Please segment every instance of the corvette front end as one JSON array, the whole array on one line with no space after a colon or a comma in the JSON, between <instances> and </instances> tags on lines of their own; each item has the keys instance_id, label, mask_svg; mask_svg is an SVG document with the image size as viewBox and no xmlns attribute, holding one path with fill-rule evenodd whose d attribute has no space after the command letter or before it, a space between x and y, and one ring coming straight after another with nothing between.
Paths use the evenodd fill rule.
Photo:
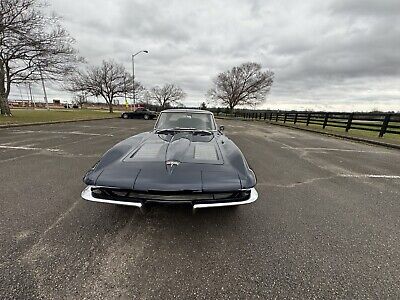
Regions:
<instances>
[{"instance_id":1,"label":"corvette front end","mask_svg":"<svg viewBox=\"0 0 400 300\"><path fill-rule=\"evenodd\" d=\"M141 207L149 203L168 204L184 204L191 205L195 208L205 208L212 207L233 206L247 204L257 201L258 195L257 191L253 188L246 190L227 192L204 193L202 192L177 192L137 191L117 188L96 186L87 186L82 192L82 198L89 201L104 203Z\"/></svg>"},{"instance_id":2,"label":"corvette front end","mask_svg":"<svg viewBox=\"0 0 400 300\"><path fill-rule=\"evenodd\" d=\"M172 204L189 204L196 208L242 205L254 202L259 197L255 188L256 178L238 147L217 128L212 114L205 111L181 110L174 110L161 113L154 130L131 137L112 147L84 177L84 181L87 186L82 193L82 198L89 201L141 207L149 203ZM180 126L172 128L166 128L165 122L170 126Z\"/></svg>"}]
</instances>

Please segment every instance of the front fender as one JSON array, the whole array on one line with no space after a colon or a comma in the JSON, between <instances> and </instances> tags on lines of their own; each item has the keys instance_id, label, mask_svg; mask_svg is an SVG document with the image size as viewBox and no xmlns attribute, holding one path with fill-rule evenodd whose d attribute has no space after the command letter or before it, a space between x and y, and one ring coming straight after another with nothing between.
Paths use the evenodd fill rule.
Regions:
<instances>
[{"instance_id":1,"label":"front fender","mask_svg":"<svg viewBox=\"0 0 400 300\"><path fill-rule=\"evenodd\" d=\"M88 185L94 185L97 179L106 167L122 159L130 152L134 149L138 147L148 135L148 133L142 133L137 135L136 135L122 141L115 145L104 154L100 159L85 175L83 179L84 183Z\"/></svg>"},{"instance_id":2,"label":"front fender","mask_svg":"<svg viewBox=\"0 0 400 300\"><path fill-rule=\"evenodd\" d=\"M230 139L225 136L224 135L219 143L219 146L224 156L224 163L227 163L237 170L239 177L241 181L242 188L253 188L256 184L256 177L254 172L249 166L245 157L239 148Z\"/></svg>"}]
</instances>

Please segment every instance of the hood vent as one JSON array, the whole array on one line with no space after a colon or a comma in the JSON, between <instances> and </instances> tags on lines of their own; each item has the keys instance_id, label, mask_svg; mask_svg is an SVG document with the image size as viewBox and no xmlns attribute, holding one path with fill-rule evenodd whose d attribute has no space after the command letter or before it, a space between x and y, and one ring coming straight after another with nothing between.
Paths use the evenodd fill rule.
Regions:
<instances>
[{"instance_id":1,"label":"hood vent","mask_svg":"<svg viewBox=\"0 0 400 300\"><path fill-rule=\"evenodd\" d=\"M213 161L217 161L218 159L218 155L216 150L214 144L208 143L200 144L200 143L195 145L194 150L194 159L197 160Z\"/></svg>"},{"instance_id":2,"label":"hood vent","mask_svg":"<svg viewBox=\"0 0 400 300\"><path fill-rule=\"evenodd\" d=\"M163 158L164 156L165 150L166 144L164 143L146 143L141 146L130 158L130 160L150 160L154 159L154 160L158 159L158 160Z\"/></svg>"},{"instance_id":3,"label":"hood vent","mask_svg":"<svg viewBox=\"0 0 400 300\"><path fill-rule=\"evenodd\" d=\"M155 162L178 161L182 163L198 163L223 165L223 159L215 142L193 142L182 137L181 139L175 140L169 143L164 141L160 142L145 142L123 159L124 162L136 162L140 163Z\"/></svg>"}]
</instances>

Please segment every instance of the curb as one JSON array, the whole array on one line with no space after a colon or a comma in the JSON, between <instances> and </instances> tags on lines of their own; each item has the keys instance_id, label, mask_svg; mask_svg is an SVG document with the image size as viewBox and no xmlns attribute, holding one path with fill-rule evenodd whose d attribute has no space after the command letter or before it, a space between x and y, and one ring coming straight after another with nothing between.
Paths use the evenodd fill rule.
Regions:
<instances>
[{"instance_id":1,"label":"curb","mask_svg":"<svg viewBox=\"0 0 400 300\"><path fill-rule=\"evenodd\" d=\"M321 134L338 138L345 139L358 142L386 147L400 150L400 145L377 141L363 138L349 136L333 133L316 130L307 128L303 128L286 124L284 124L276 123L264 120L261 120L261 122L266 122L264 123L269 124L288 128L301 130L314 133ZM242 121L256 121L260 122L260 120L253 120L237 119L233 118L219 117L221 119L241 120Z\"/></svg>"},{"instance_id":2,"label":"curb","mask_svg":"<svg viewBox=\"0 0 400 300\"><path fill-rule=\"evenodd\" d=\"M68 123L78 122L95 121L100 120L115 119L120 117L105 117L107 118L102 118L84 119L66 120L54 121L42 122L28 123L16 124L12 124L0 125L0 129L3 128L22 127L26 126L43 125L51 124Z\"/></svg>"}]
</instances>

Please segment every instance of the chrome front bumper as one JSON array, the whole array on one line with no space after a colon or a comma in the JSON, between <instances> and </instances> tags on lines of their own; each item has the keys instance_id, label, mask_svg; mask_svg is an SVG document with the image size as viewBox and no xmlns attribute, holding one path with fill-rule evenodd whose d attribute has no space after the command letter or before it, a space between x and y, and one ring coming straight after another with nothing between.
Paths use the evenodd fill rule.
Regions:
<instances>
[{"instance_id":1,"label":"chrome front bumper","mask_svg":"<svg viewBox=\"0 0 400 300\"><path fill-rule=\"evenodd\" d=\"M246 200L242 201L228 202L216 202L208 203L194 204L193 207L194 209L201 208L219 207L230 206L242 205L251 203L256 201L258 197L258 193L255 188L250 188L250 198ZM91 188L96 188L96 186L88 186L82 191L81 196L82 198L89 201L112 204L130 206L138 207L140 208L143 206L141 202L117 201L113 200L96 198L92 196Z\"/></svg>"}]
</instances>

